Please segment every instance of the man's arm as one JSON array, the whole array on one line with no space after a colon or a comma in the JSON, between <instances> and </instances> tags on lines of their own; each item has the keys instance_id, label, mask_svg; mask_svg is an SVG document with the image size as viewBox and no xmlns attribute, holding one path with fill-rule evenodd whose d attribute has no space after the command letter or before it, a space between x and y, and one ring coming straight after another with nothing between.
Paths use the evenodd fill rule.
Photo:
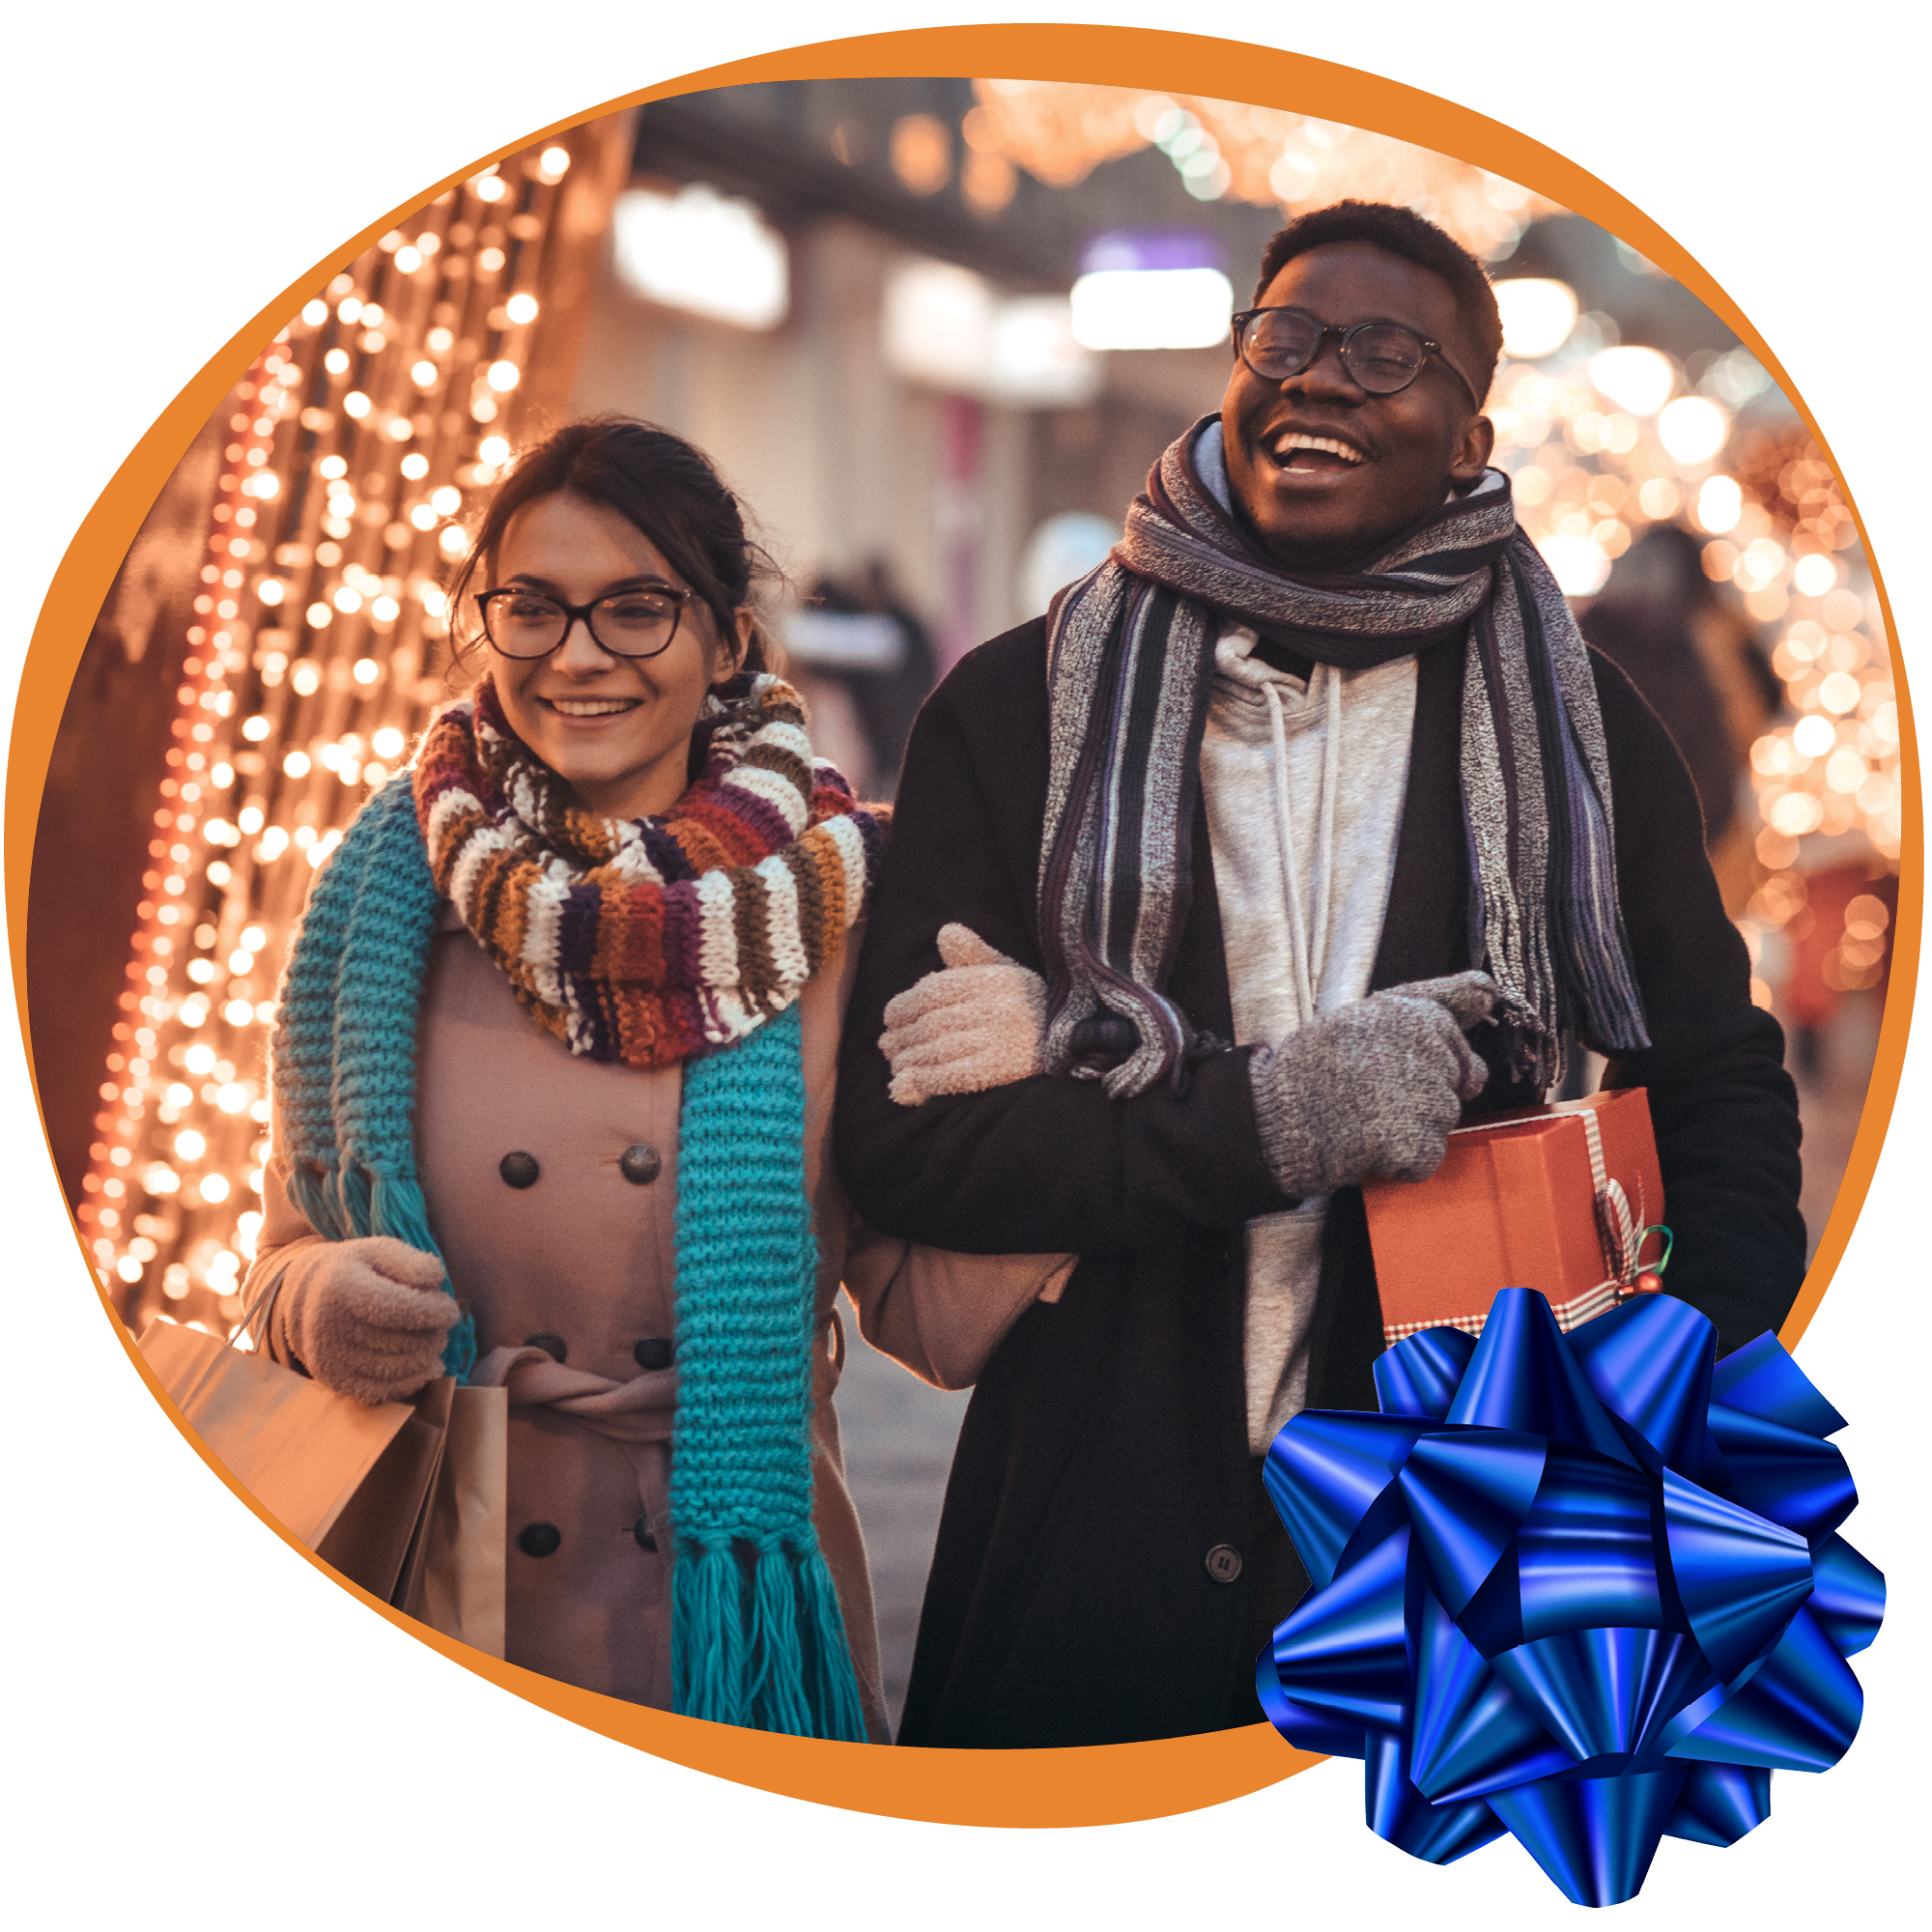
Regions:
<instances>
[{"instance_id":1,"label":"man's arm","mask_svg":"<svg viewBox=\"0 0 1932 1932\"><path fill-rule=\"evenodd\" d=\"M942 1096L906 1108L888 1097L889 1065L879 1047L885 1002L941 965L936 934L948 922L961 922L1005 955L1040 970L1034 896L1047 769L1043 628L1034 624L983 647L961 664L923 709L910 742L887 862L870 915L841 1053L834 1145L848 1191L867 1222L891 1234L969 1253L1122 1252L1165 1245L1200 1228L1230 1229L1289 1205L1268 1170L1257 1131L1246 1048L1215 1055L1195 1066L1182 1095L1163 1087L1127 1102L1110 1101L1097 1082L1040 1076L983 1093Z\"/></svg>"},{"instance_id":2,"label":"man's arm","mask_svg":"<svg viewBox=\"0 0 1932 1932\"><path fill-rule=\"evenodd\" d=\"M1774 1018L1750 1003L1747 951L1724 910L1703 849L1698 803L1687 770L1663 727L1619 669L1591 654L1610 751L1620 897L1653 1043L1612 1065L1605 1084L1647 1089L1667 1201L1674 1245L1664 1286L1717 1322L1722 1353L1781 1323L1804 1278L1807 1236L1797 1206L1801 1175L1795 1089L1782 1066L1782 1033Z\"/></svg>"}]
</instances>

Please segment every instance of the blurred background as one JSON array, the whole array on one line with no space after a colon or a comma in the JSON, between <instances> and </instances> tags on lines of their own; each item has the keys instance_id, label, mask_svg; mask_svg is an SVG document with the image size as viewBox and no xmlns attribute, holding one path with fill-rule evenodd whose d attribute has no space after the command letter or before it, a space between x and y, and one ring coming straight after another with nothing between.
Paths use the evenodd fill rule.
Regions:
<instances>
[{"instance_id":1,"label":"blurred background","mask_svg":"<svg viewBox=\"0 0 1932 1932\"><path fill-rule=\"evenodd\" d=\"M706 448L748 500L791 583L776 621L821 748L867 795L889 797L918 704L964 650L1044 610L1052 592L1103 557L1158 451L1220 400L1230 311L1248 302L1262 246L1289 213L1350 195L1413 205L1488 261L1504 313L1507 352L1489 402L1521 518L1576 604L1587 637L1625 667L1670 727L1697 781L1714 867L1754 960L1753 995L1784 1021L1805 1122L1805 1215L1815 1242L1841 1179L1871 1067L1889 958L1901 831L1897 714L1880 610L1837 478L1764 369L1704 304L1611 235L1520 186L1443 156L1304 113L1138 90L1014 80L796 81L685 96L588 125L493 167L429 204L303 302L211 420L154 508L89 638L57 741L35 848L27 945L31 1036L47 1135L84 1239L126 1322L173 1320L227 1335L256 1236L269 1109L263 1065L280 961L314 868L455 682L442 584L472 512L520 442L570 414L614 410L662 421ZM964 1398L926 1390L855 1339L840 1415L877 1575L890 1691L900 1697L939 1500Z\"/></svg>"}]
</instances>

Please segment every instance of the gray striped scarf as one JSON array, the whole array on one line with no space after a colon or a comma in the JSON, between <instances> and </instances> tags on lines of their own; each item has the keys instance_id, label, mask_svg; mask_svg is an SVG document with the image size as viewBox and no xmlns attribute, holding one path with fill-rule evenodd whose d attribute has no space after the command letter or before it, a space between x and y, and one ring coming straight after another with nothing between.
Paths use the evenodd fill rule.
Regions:
<instances>
[{"instance_id":1,"label":"gray striped scarf","mask_svg":"<svg viewBox=\"0 0 1932 1932\"><path fill-rule=\"evenodd\" d=\"M1547 1088L1560 1075L1567 1041L1579 1036L1609 1054L1649 1045L1616 893L1609 774L1603 726L1583 642L1560 588L1516 519L1507 476L1495 469L1408 530L1382 555L1353 575L1293 577L1262 555L1236 524L1222 463L1219 417L1207 417L1162 453L1110 559L1057 598L1049 620L1050 771L1037 890L1048 986L1047 1070L1101 1078L1114 1098L1142 1094L1164 1076L1179 1087L1198 1036L1165 989L1194 888L1191 838L1216 639L1231 619L1322 664L1362 670L1462 636L1464 653L1461 773L1470 869L1470 963L1488 970L1506 995L1517 1072Z\"/></svg>"}]
</instances>

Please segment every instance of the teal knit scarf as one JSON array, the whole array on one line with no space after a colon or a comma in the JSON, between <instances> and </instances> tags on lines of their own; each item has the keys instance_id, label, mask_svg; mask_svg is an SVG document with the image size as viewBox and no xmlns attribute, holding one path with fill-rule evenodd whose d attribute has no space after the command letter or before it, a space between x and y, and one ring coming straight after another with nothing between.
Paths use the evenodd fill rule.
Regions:
<instances>
[{"instance_id":1,"label":"teal knit scarf","mask_svg":"<svg viewBox=\"0 0 1932 1932\"><path fill-rule=\"evenodd\" d=\"M812 1526L810 1425L817 1256L805 1183L803 1126L806 1101L796 1004L730 1048L685 1063L676 1207L678 1404L673 1425L670 1504L675 1543L672 1593L673 1710L710 1720L797 1735L865 1741L862 1708L838 1597ZM371 798L317 878L283 979L273 1040L273 1077L291 1166L288 1190L317 1231L332 1240L384 1234L438 1255L416 1172L412 1132L418 1016L437 901L407 771ZM466 1311L450 1332L444 1370L464 1380L477 1356L473 1320Z\"/></svg>"}]
</instances>

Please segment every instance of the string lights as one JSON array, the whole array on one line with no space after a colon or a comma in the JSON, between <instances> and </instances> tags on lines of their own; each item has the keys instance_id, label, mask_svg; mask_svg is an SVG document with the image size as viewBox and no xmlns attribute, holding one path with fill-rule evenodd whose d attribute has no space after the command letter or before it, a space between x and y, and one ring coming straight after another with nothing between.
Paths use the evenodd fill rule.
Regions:
<instances>
[{"instance_id":1,"label":"string lights","mask_svg":"<svg viewBox=\"0 0 1932 1932\"><path fill-rule=\"evenodd\" d=\"M1506 253L1533 216L1558 211L1558 205L1486 171L1437 153L1309 115L1196 96L1059 82L997 79L974 81L977 104L965 117L961 135L973 155L1002 157L1054 187L1074 186L1098 165L1153 145L1169 157L1188 193L1201 201L1229 199L1295 210L1351 196L1411 205L1485 259Z\"/></svg>"},{"instance_id":2,"label":"string lights","mask_svg":"<svg viewBox=\"0 0 1932 1932\"><path fill-rule=\"evenodd\" d=\"M152 1315L227 1336L243 1311L235 1290L257 1246L270 1114L265 1060L278 973L311 878L367 794L402 764L432 705L451 694L444 574L468 545L465 511L509 461L515 425L541 408L535 376L568 356L575 331L551 311L603 225L603 208L559 214L570 171L600 176L611 136L595 125L479 173L388 234L308 300L233 390L222 411L231 437L210 525L143 887L77 1218L100 1277L131 1327Z\"/></svg>"}]
</instances>

